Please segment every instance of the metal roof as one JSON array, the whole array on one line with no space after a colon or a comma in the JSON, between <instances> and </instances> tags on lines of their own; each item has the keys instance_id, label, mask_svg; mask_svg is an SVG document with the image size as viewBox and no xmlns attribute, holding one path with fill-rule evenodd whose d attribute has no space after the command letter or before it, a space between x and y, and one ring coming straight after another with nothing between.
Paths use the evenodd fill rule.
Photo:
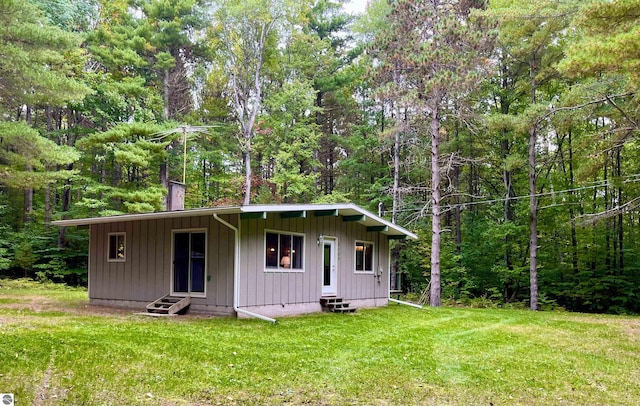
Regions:
<instances>
[{"instance_id":1,"label":"metal roof","mask_svg":"<svg viewBox=\"0 0 640 406\"><path fill-rule=\"evenodd\" d=\"M265 213L307 213L307 212L328 214L333 213L352 220L368 227L380 227L380 233L391 236L405 236L411 239L418 239L417 235L374 214L351 203L343 203L339 204L283 204L232 206L192 209L180 211L170 211L121 215L78 219L60 220L51 223L57 226L80 226L120 222L137 221L151 219L178 218L210 215L217 214L234 214L247 215Z\"/></svg>"}]
</instances>

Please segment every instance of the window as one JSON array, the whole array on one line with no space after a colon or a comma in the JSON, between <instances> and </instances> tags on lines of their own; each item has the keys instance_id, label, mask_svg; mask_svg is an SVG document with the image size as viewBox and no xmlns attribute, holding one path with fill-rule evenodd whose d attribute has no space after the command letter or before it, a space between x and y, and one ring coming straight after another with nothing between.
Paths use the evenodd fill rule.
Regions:
<instances>
[{"instance_id":1,"label":"window","mask_svg":"<svg viewBox=\"0 0 640 406\"><path fill-rule=\"evenodd\" d=\"M304 237L301 235L285 233L271 232L266 232L265 239L265 265L267 270L292 271L303 271L303 245Z\"/></svg>"},{"instance_id":2,"label":"window","mask_svg":"<svg viewBox=\"0 0 640 406\"><path fill-rule=\"evenodd\" d=\"M108 236L108 262L124 262L126 259L126 250L125 233L110 233Z\"/></svg>"},{"instance_id":3,"label":"window","mask_svg":"<svg viewBox=\"0 0 640 406\"><path fill-rule=\"evenodd\" d=\"M373 273L373 243L368 242L356 241L355 248L355 272L362 272Z\"/></svg>"}]
</instances>

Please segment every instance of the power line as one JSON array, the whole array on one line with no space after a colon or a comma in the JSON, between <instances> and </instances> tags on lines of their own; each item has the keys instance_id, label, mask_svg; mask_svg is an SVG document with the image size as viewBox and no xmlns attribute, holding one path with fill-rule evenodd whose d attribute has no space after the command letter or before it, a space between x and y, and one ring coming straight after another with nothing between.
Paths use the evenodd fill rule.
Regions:
<instances>
[{"instance_id":1,"label":"power line","mask_svg":"<svg viewBox=\"0 0 640 406\"><path fill-rule=\"evenodd\" d=\"M536 198L540 197L553 196L572 192L576 192L584 190L592 190L598 188L616 186L611 184L609 180L603 180L590 185L583 186L576 188L540 193L534 195ZM446 210L450 210L454 208L478 205L483 204L490 204L516 200L529 199L531 195L523 195L521 196L515 196L507 198L499 198L487 200L481 200L449 205L446 205ZM640 174L635 174L622 177L624 179L623 184L640 182ZM425 204L418 208L399 209L398 212L415 212L424 211L430 202L424 202ZM559 206L564 204L557 204L550 206L545 206L544 208Z\"/></svg>"}]
</instances>

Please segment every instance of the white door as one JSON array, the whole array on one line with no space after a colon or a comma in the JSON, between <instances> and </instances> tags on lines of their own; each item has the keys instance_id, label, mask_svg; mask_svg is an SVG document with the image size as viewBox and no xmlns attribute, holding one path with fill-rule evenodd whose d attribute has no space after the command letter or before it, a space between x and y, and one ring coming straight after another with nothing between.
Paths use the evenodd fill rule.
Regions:
<instances>
[{"instance_id":1,"label":"white door","mask_svg":"<svg viewBox=\"0 0 640 406\"><path fill-rule=\"evenodd\" d=\"M329 239L325 237L323 243L323 272L322 295L327 296L336 295L337 292L336 287L337 278L336 253L336 243L335 239Z\"/></svg>"}]
</instances>

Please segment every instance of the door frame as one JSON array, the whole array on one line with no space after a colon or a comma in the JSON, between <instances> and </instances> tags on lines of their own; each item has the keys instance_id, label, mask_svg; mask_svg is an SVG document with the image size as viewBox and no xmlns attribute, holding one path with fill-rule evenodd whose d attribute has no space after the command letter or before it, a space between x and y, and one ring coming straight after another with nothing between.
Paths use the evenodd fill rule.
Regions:
<instances>
[{"instance_id":1,"label":"door frame","mask_svg":"<svg viewBox=\"0 0 640 406\"><path fill-rule=\"evenodd\" d=\"M333 296L337 295L338 289L338 276L339 272L338 259L338 240L336 237L324 236L322 240L321 249L322 266L321 269L321 296ZM325 272L324 274L325 264L324 251L326 243L329 243L331 247L331 255L332 269L330 275L331 280L329 285L325 286Z\"/></svg>"},{"instance_id":2,"label":"door frame","mask_svg":"<svg viewBox=\"0 0 640 406\"><path fill-rule=\"evenodd\" d=\"M171 233L171 250L170 273L170 278L169 282L170 286L170 292L171 296L184 297L188 296L195 297L201 297L205 298L207 295L209 250L208 243L208 228L190 228L188 229L173 229ZM175 259L175 234L178 233L204 233L205 237L204 245L205 243L204 279L204 292L174 292L174 276L175 269L174 265ZM190 270L189 268L189 286L191 283ZM190 261L191 263L191 256Z\"/></svg>"}]
</instances>

